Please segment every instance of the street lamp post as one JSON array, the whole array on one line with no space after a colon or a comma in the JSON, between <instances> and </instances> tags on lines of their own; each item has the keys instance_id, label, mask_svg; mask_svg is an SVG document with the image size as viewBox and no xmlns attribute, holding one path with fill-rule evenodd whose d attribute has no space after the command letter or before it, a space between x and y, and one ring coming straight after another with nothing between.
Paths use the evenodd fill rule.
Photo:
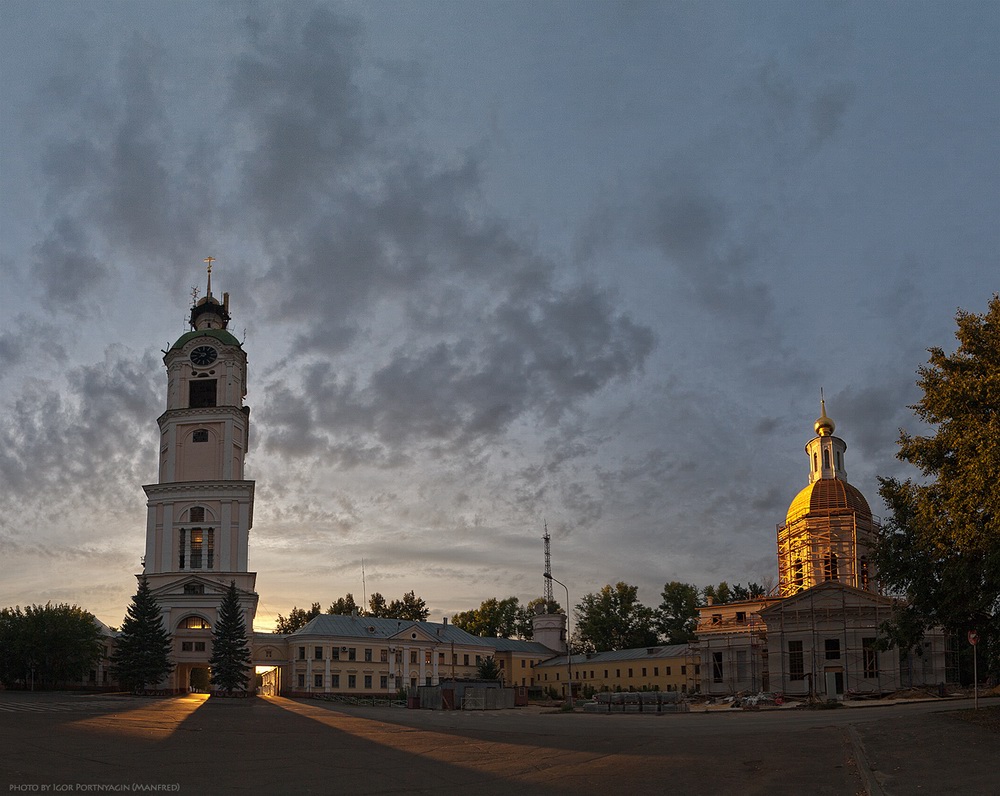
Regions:
<instances>
[{"instance_id":1,"label":"street lamp post","mask_svg":"<svg viewBox=\"0 0 1000 796\"><path fill-rule=\"evenodd\" d=\"M568 676L569 681L568 686L568 704L571 709L573 706L572 684L573 680L572 675L572 655L570 645L570 603L568 587L563 583L554 577L548 572L542 572L545 578L558 584L564 588L566 592L566 611L567 621L566 638L567 654Z\"/></svg>"}]
</instances>

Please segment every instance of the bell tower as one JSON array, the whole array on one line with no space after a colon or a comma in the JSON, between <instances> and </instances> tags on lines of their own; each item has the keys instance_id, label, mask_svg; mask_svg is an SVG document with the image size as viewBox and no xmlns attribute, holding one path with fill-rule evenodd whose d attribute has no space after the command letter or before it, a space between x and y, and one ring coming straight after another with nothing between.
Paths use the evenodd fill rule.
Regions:
<instances>
[{"instance_id":1,"label":"bell tower","mask_svg":"<svg viewBox=\"0 0 1000 796\"><path fill-rule=\"evenodd\" d=\"M244 405L248 359L239 340L229 332L229 295L224 292L221 303L212 293L211 276L213 258L208 258L208 284L205 296L194 300L189 321L191 328L163 353L167 374L166 410L159 418L159 483L143 486L147 499L147 522L144 573L164 613L164 625L173 636L175 669L172 688L186 691L195 669L206 669L211 652L211 632L224 591L233 580L239 590L247 628L251 629L259 596L254 591L256 574L248 570L249 536L253 517L254 481L244 480L244 460L249 448L249 407Z\"/></svg>"}]
</instances>

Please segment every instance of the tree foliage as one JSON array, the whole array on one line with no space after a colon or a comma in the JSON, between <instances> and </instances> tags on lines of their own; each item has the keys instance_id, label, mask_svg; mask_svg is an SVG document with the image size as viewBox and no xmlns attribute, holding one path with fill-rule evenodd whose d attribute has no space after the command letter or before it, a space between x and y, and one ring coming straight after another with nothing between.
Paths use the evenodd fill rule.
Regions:
<instances>
[{"instance_id":1,"label":"tree foliage","mask_svg":"<svg viewBox=\"0 0 1000 796\"><path fill-rule=\"evenodd\" d=\"M477 665L477 677L482 680L502 680L503 672L494 656L488 656L481 659Z\"/></svg>"},{"instance_id":2,"label":"tree foliage","mask_svg":"<svg viewBox=\"0 0 1000 796\"><path fill-rule=\"evenodd\" d=\"M92 614L74 605L45 603L47 604L0 609L0 681L7 687L25 686L48 687L71 681L78 682L96 663L103 653L103 639L99 625Z\"/></svg>"},{"instance_id":3,"label":"tree foliage","mask_svg":"<svg viewBox=\"0 0 1000 796\"><path fill-rule=\"evenodd\" d=\"M597 651L615 650L656 645L657 637L654 627L654 611L638 601L638 587L619 581L615 586L605 585L599 592L587 594L576 607L577 634L581 642L593 644Z\"/></svg>"},{"instance_id":4,"label":"tree foliage","mask_svg":"<svg viewBox=\"0 0 1000 796\"><path fill-rule=\"evenodd\" d=\"M911 410L933 430L927 436L915 436L901 430L897 457L920 470L921 481L880 478L880 493L890 512L882 529L875 556L880 578L889 589L906 597L905 603L885 628L893 642L912 647L926 628L939 625L964 639L968 630L977 629L981 638L980 652L993 672L1000 671L1000 296L994 294L984 315L960 311L956 314L958 347L951 356L939 347L929 348L929 362L918 370L923 397Z\"/></svg>"},{"instance_id":5,"label":"tree foliage","mask_svg":"<svg viewBox=\"0 0 1000 796\"><path fill-rule=\"evenodd\" d=\"M124 689L140 692L163 681L174 668L170 659L171 647L171 637L163 625L161 609L150 589L144 576L139 582L138 588L126 613L111 661L111 671Z\"/></svg>"},{"instance_id":6,"label":"tree foliage","mask_svg":"<svg viewBox=\"0 0 1000 796\"><path fill-rule=\"evenodd\" d=\"M430 612L422 598L416 596L412 590L403 595L402 600L393 600L389 603L388 610L388 614L389 618L416 621L422 621L426 620Z\"/></svg>"},{"instance_id":7,"label":"tree foliage","mask_svg":"<svg viewBox=\"0 0 1000 796\"><path fill-rule=\"evenodd\" d=\"M213 630L213 646L210 661L212 686L230 695L235 691L246 691L249 683L249 673L252 668L252 659L248 643L245 619L235 582L231 581L222 601L218 614L218 619Z\"/></svg>"},{"instance_id":8,"label":"tree foliage","mask_svg":"<svg viewBox=\"0 0 1000 796\"><path fill-rule=\"evenodd\" d=\"M279 613L274 633L287 634L293 633L305 625L312 619L320 615L321 611L320 603L314 602L308 611L294 606L287 619Z\"/></svg>"},{"instance_id":9,"label":"tree foliage","mask_svg":"<svg viewBox=\"0 0 1000 796\"><path fill-rule=\"evenodd\" d=\"M668 644L683 644L694 640L699 613L698 608L702 603L700 590L696 585L674 581L665 584L661 595L662 601L656 614L656 627Z\"/></svg>"},{"instance_id":10,"label":"tree foliage","mask_svg":"<svg viewBox=\"0 0 1000 796\"><path fill-rule=\"evenodd\" d=\"M339 598L328 607L326 613L333 615L352 615L356 610L359 614L364 612L356 603L352 593L348 593L343 597Z\"/></svg>"},{"instance_id":11,"label":"tree foliage","mask_svg":"<svg viewBox=\"0 0 1000 796\"><path fill-rule=\"evenodd\" d=\"M516 595L501 600L490 598L482 602L479 608L457 614L452 619L453 624L474 635L486 638L492 637L509 638L531 638L531 623L527 608L522 607Z\"/></svg>"}]
</instances>

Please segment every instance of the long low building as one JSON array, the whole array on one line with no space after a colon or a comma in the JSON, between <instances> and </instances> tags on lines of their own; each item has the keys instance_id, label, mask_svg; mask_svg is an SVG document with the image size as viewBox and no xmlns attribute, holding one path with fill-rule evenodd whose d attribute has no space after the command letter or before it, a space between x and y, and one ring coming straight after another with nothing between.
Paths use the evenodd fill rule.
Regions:
<instances>
[{"instance_id":1,"label":"long low building","mask_svg":"<svg viewBox=\"0 0 1000 796\"><path fill-rule=\"evenodd\" d=\"M629 649L572 655L572 670L565 654L555 656L535 665L536 684L546 689L553 689L561 696L566 696L568 683L572 680L574 696L583 696L602 691L676 691L684 693L694 693L700 690L701 668L699 653L696 647L684 644Z\"/></svg>"}]
</instances>

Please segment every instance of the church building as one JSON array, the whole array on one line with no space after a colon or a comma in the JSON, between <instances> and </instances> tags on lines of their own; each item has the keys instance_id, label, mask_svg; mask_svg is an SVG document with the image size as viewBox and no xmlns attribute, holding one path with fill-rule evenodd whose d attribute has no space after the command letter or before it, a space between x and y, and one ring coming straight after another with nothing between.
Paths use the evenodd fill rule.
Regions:
<instances>
[{"instance_id":1,"label":"church building","mask_svg":"<svg viewBox=\"0 0 1000 796\"><path fill-rule=\"evenodd\" d=\"M834 435L835 425L821 400L821 414L814 424L815 435L805 446L809 466L808 483L791 501L784 523L777 526L778 580L776 594L701 608L697 632L701 650L702 691L710 695L727 695L741 692L778 691L790 696L838 699L854 695L874 695L919 685L936 685L946 681L946 637L941 631L929 631L917 656L878 648L881 624L890 617L896 601L879 593L871 552L879 525L862 493L847 481L846 442Z\"/></svg>"}]
</instances>

